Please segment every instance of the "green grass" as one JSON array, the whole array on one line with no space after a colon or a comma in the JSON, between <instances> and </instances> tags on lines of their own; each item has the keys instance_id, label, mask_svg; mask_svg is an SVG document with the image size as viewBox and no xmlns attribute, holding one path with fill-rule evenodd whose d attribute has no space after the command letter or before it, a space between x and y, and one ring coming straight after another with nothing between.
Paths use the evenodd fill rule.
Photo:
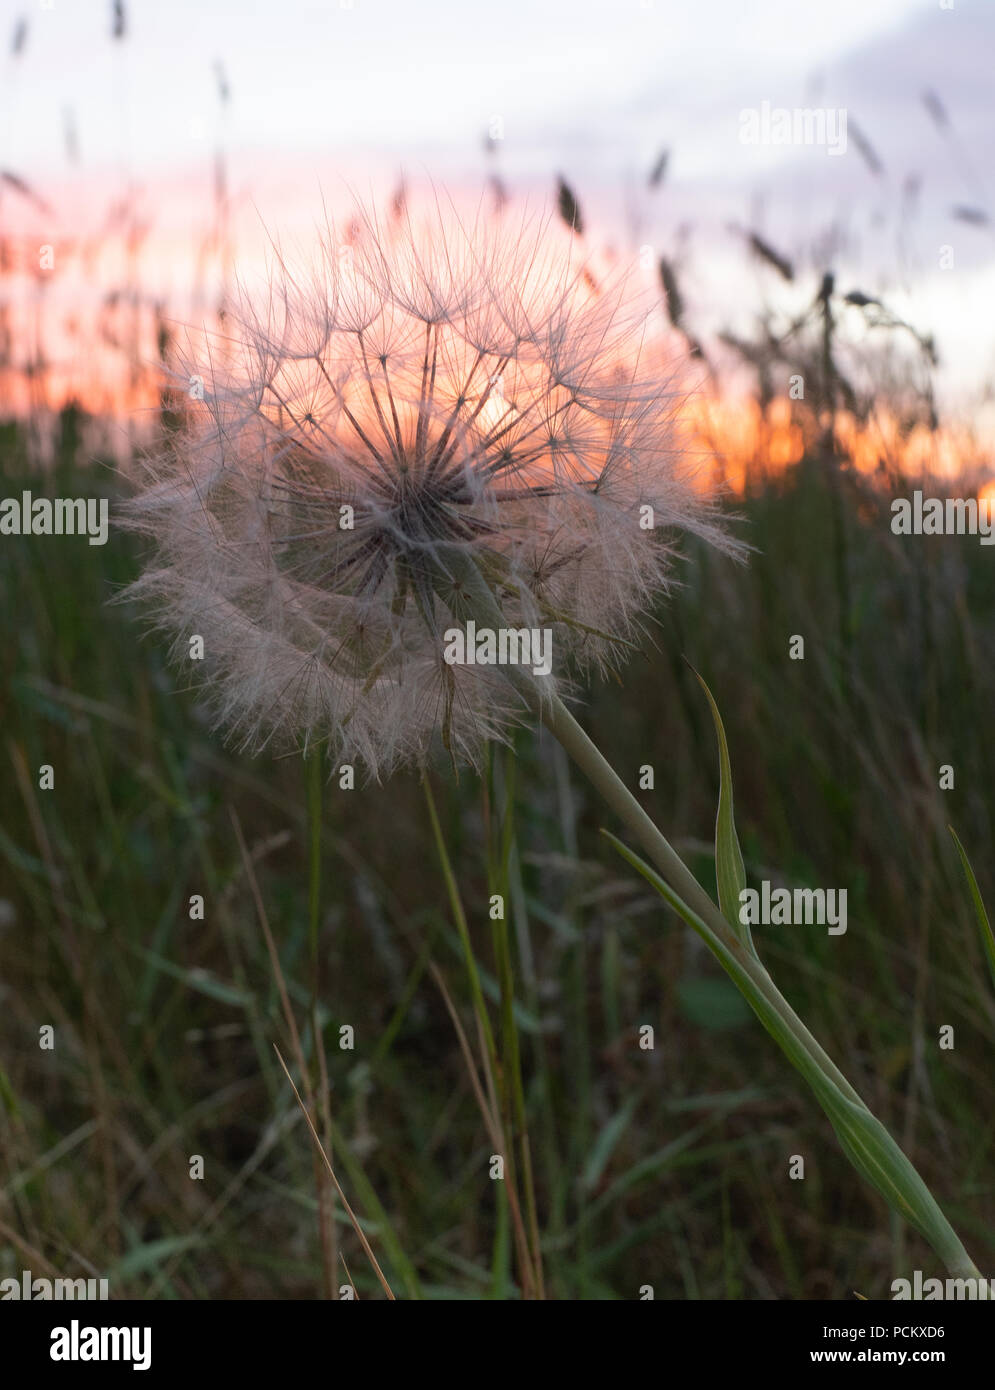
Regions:
<instances>
[{"instance_id":1,"label":"green grass","mask_svg":"<svg viewBox=\"0 0 995 1390\"><path fill-rule=\"evenodd\" d=\"M132 610L107 603L139 565L135 542L113 530L104 549L77 539L0 537L3 632L0 762L0 1023L0 1272L101 1273L119 1297L316 1297L323 1287L313 1143L272 1047L291 1057L280 999L231 819L234 808L250 851L306 1055L312 1057L308 818L302 760L239 757L222 746ZM848 888L848 933L835 939L816 928L754 927L758 949L786 996L905 1149L984 1270L995 1258L995 1007L977 920L948 823L963 841L985 902L994 902L995 782L995 591L989 550L970 537L903 540L889 534L887 501L807 465L745 500L740 531L757 549L747 570L692 545L645 653L591 693L579 715L631 788L649 762L656 787L639 795L659 825L707 883L719 780L713 723L690 662L706 679L721 709L736 780L736 818L748 878ZM508 950L547 1296L632 1299L649 1283L657 1298L880 1297L909 1268L941 1273L925 1242L899 1225L844 1160L827 1121L701 946L598 837L605 815L552 740L524 730L518 737L514 821L504 841L492 819L504 781L435 771L432 788L499 1048L508 1038ZM487 1169L492 1148L432 965L437 966L475 1042L463 953L417 777L404 775L379 788L325 789L318 985L336 1172L399 1298L516 1297L515 1236ZM87 465L70 419L65 421L54 474L44 481L18 428L0 432L2 492L117 493L113 471ZM383 1294L341 1209L338 1244L362 1297ZM487 916L496 881L510 902L507 941ZM805 1181L788 1180L790 1155L805 1156ZM955 790L939 790L939 765L955 767ZM805 661L788 659L791 635L805 636ZM55 1051L38 1048L41 1025L55 1025ZM55 790L38 789L41 764L55 767ZM188 918L190 895L204 895L205 920ZM639 1027L655 1029L655 1049L639 1049ZM204 1181L189 1178L192 1154L204 1156ZM356 1030L353 1052L337 1045L344 1024ZM939 1028L950 1024L956 1047L939 1049Z\"/></svg>"}]
</instances>

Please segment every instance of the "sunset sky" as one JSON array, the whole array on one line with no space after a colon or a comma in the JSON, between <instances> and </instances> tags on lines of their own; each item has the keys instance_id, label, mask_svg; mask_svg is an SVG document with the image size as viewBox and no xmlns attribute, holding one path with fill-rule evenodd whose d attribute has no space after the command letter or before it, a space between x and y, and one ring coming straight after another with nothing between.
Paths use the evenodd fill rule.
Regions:
<instances>
[{"instance_id":1,"label":"sunset sky","mask_svg":"<svg viewBox=\"0 0 995 1390\"><path fill-rule=\"evenodd\" d=\"M148 226L144 272L162 295L188 298L197 242L212 215L215 156L223 149L239 247L244 252L261 227L305 236L325 194L333 204L350 187L391 187L400 173L470 188L494 171L515 192L548 199L556 172L570 180L593 235L633 249L647 242L681 264L686 297L700 331L749 326L760 298L776 290L787 311L811 298L813 280L828 264L939 341L947 397L977 399L995 371L995 332L977 305L995 294L994 224L954 214L957 207L988 213L995 114L990 94L995 8L988 0L959 0L947 11L934 0L840 0L831 5L732 0L508 0L496 6L450 0L123 0L123 35L113 38L113 0L2 0L0 108L0 168L27 182L51 211L43 211L7 184L0 196L0 226L30 238L97 230L124 189L135 190ZM740 138L742 111L769 106L846 109L850 133L846 154L836 159L818 146L745 145ZM797 262L798 284L783 287L749 260L730 225L753 227ZM647 172L665 147L671 156L661 189L647 190ZM943 246L953 247L954 270L939 269ZM483 146L489 128L502 135L489 155Z\"/></svg>"}]
</instances>

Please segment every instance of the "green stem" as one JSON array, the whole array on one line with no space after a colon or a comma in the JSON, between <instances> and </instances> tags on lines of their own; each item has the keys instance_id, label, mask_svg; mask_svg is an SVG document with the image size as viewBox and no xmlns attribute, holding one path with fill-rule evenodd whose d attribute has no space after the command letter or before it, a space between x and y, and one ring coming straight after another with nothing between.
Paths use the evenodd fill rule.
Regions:
<instances>
[{"instance_id":1,"label":"green stem","mask_svg":"<svg viewBox=\"0 0 995 1390\"><path fill-rule=\"evenodd\" d=\"M315 1020L318 989L318 948L320 920L322 837L323 761L319 750L312 750L305 760L309 846L308 907L308 934L312 1024Z\"/></svg>"},{"instance_id":2,"label":"green stem","mask_svg":"<svg viewBox=\"0 0 995 1390\"><path fill-rule=\"evenodd\" d=\"M422 780L432 831L446 886L452 912L462 946L471 990L474 1011L479 1026L485 1054L485 1072L492 1092L493 1118L498 1130L504 1152L507 1180L499 1189L499 1203L509 1202L514 1191L514 1158L507 1119L497 1093L504 1086L495 1042L464 909L427 775L423 773ZM515 1236L521 1268L523 1289L528 1297L538 1283L527 1235L518 1210L519 1204L516 1195ZM499 1223L495 1238L494 1269L499 1259L498 1245L501 1239Z\"/></svg>"},{"instance_id":3,"label":"green stem","mask_svg":"<svg viewBox=\"0 0 995 1390\"><path fill-rule=\"evenodd\" d=\"M601 753L556 695L536 698L534 710L637 839L663 877L704 922L719 947L715 954L726 958L747 975L783 1029L823 1077L864 1113L888 1145L889 1157L900 1171L902 1195L910 1208L928 1212L930 1231L925 1233L948 1269L956 1276L980 1278L978 1270L911 1163L784 998L761 963L740 943L722 914Z\"/></svg>"},{"instance_id":4,"label":"green stem","mask_svg":"<svg viewBox=\"0 0 995 1390\"><path fill-rule=\"evenodd\" d=\"M319 939L321 908L321 879L324 758L316 747L305 754L305 770L308 834L308 938L311 1034L312 1038L312 1072L317 1093L321 1096L320 1116L324 1120L326 1153L331 1157L332 1149L328 1129L327 1090L325 1083L322 1041L319 1035L318 1001L319 993ZM322 1255L324 1297L331 1299L337 1298L335 1274L337 1247L333 1193L326 1171L314 1155L319 1207L319 1227Z\"/></svg>"},{"instance_id":5,"label":"green stem","mask_svg":"<svg viewBox=\"0 0 995 1390\"><path fill-rule=\"evenodd\" d=\"M496 1047L464 909L427 775L422 775L422 782L433 836L440 862L453 916L462 947L474 1008L485 1042L488 1062L493 1076L499 1071Z\"/></svg>"},{"instance_id":6,"label":"green stem","mask_svg":"<svg viewBox=\"0 0 995 1390\"><path fill-rule=\"evenodd\" d=\"M637 839L671 890L688 910L693 924L731 975L738 976L751 1003L790 1060L803 1074L836 1127L832 1108L839 1114L837 1096L855 1109L861 1143L870 1137L876 1150L874 1162L887 1161L891 1204L915 1223L954 1276L980 1278L980 1274L910 1160L876 1118L784 998L759 960L742 945L723 915L627 787L549 685L526 668L511 666L502 668L532 714L544 724ZM457 596L449 603L456 618L471 618L496 630L507 625L498 602L478 569L464 553L455 548L442 559ZM843 1147L859 1173L876 1185L873 1167L852 1144Z\"/></svg>"},{"instance_id":7,"label":"green stem","mask_svg":"<svg viewBox=\"0 0 995 1390\"><path fill-rule=\"evenodd\" d=\"M526 1211L539 1299L545 1297L539 1232L538 1213L528 1131L518 1032L514 1016L514 972L509 930L510 898L510 864L514 830L514 776L516 763L513 748L508 748L504 765L503 812L499 824L499 834L491 834L488 850L490 891L501 896L503 909L493 923L493 941L501 1000L502 1046L501 1093L506 1112L506 1126L510 1137L516 1135L519 1142ZM491 805L496 816L497 806L494 748L490 750L488 783Z\"/></svg>"}]
</instances>

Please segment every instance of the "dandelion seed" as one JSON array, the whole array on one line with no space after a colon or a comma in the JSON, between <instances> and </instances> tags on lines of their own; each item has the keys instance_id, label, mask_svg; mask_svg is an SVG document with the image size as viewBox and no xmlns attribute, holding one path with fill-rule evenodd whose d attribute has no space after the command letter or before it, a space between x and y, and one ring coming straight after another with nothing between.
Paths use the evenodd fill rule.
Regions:
<instances>
[{"instance_id":1,"label":"dandelion seed","mask_svg":"<svg viewBox=\"0 0 995 1390\"><path fill-rule=\"evenodd\" d=\"M576 239L552 221L484 210L465 222L437 206L420 218L396 198L388 220L361 210L340 231L325 227L315 265L305 273L278 260L262 297L242 288L221 343L207 343L176 371L204 384L166 455L148 461L148 483L130 505L130 524L152 537L158 554L128 595L146 599L182 658L192 631L204 636L206 677L217 720L254 750L276 740L307 745L319 740L379 777L404 761L423 761L439 736L455 759L478 762L486 740L502 737L524 711L520 695L499 669L446 664L442 634L464 607L460 565L467 559L488 584L510 628L551 628L559 681L574 663L611 664L671 572L674 536L689 531L731 549L676 442L674 419L682 395L647 365L645 317L619 284L605 288L579 258Z\"/></svg>"}]
</instances>

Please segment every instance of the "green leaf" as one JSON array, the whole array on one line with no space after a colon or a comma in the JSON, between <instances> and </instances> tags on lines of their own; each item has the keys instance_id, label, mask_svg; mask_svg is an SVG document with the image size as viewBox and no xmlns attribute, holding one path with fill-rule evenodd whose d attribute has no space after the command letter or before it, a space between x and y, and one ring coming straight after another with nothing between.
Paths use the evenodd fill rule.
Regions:
<instances>
[{"instance_id":1,"label":"green leaf","mask_svg":"<svg viewBox=\"0 0 995 1390\"><path fill-rule=\"evenodd\" d=\"M973 1265L923 1180L893 1138L831 1062L777 990L754 953L746 954L724 941L649 865L608 831L600 832L707 944L793 1066L805 1077L831 1122L844 1151L856 1170L906 1219L926 1237L952 1270L971 1272Z\"/></svg>"},{"instance_id":2,"label":"green leaf","mask_svg":"<svg viewBox=\"0 0 995 1390\"><path fill-rule=\"evenodd\" d=\"M720 790L715 829L715 869L720 908L740 940L756 956L749 925L740 920L741 894L746 887L745 867L735 827L731 762L724 728L718 708L708 686L700 674L691 667L707 698L715 726L719 749L720 771Z\"/></svg>"},{"instance_id":3,"label":"green leaf","mask_svg":"<svg viewBox=\"0 0 995 1390\"><path fill-rule=\"evenodd\" d=\"M134 952L147 960L155 969L181 981L189 987L217 1001L236 1006L246 1006L252 1003L253 995L227 983L205 969L198 967L184 968L143 947L133 946Z\"/></svg>"},{"instance_id":4,"label":"green leaf","mask_svg":"<svg viewBox=\"0 0 995 1390\"><path fill-rule=\"evenodd\" d=\"M973 869L962 844L952 826L947 826L959 853L978 921L982 945L995 986L995 938Z\"/></svg>"},{"instance_id":5,"label":"green leaf","mask_svg":"<svg viewBox=\"0 0 995 1390\"><path fill-rule=\"evenodd\" d=\"M607 1122L598 1135L583 1171L582 1184L585 1191L590 1192L596 1188L615 1148L630 1123L640 1097L638 1093L631 1096L617 1113Z\"/></svg>"},{"instance_id":6,"label":"green leaf","mask_svg":"<svg viewBox=\"0 0 995 1390\"><path fill-rule=\"evenodd\" d=\"M0 1101L8 1114L15 1118L19 1117L20 1113L16 1095L8 1077L2 1066L0 1066Z\"/></svg>"},{"instance_id":7,"label":"green leaf","mask_svg":"<svg viewBox=\"0 0 995 1390\"><path fill-rule=\"evenodd\" d=\"M205 1238L197 1234L170 1236L133 1247L109 1271L107 1277L111 1286L158 1268L171 1257L185 1250L200 1248L206 1244Z\"/></svg>"}]
</instances>

